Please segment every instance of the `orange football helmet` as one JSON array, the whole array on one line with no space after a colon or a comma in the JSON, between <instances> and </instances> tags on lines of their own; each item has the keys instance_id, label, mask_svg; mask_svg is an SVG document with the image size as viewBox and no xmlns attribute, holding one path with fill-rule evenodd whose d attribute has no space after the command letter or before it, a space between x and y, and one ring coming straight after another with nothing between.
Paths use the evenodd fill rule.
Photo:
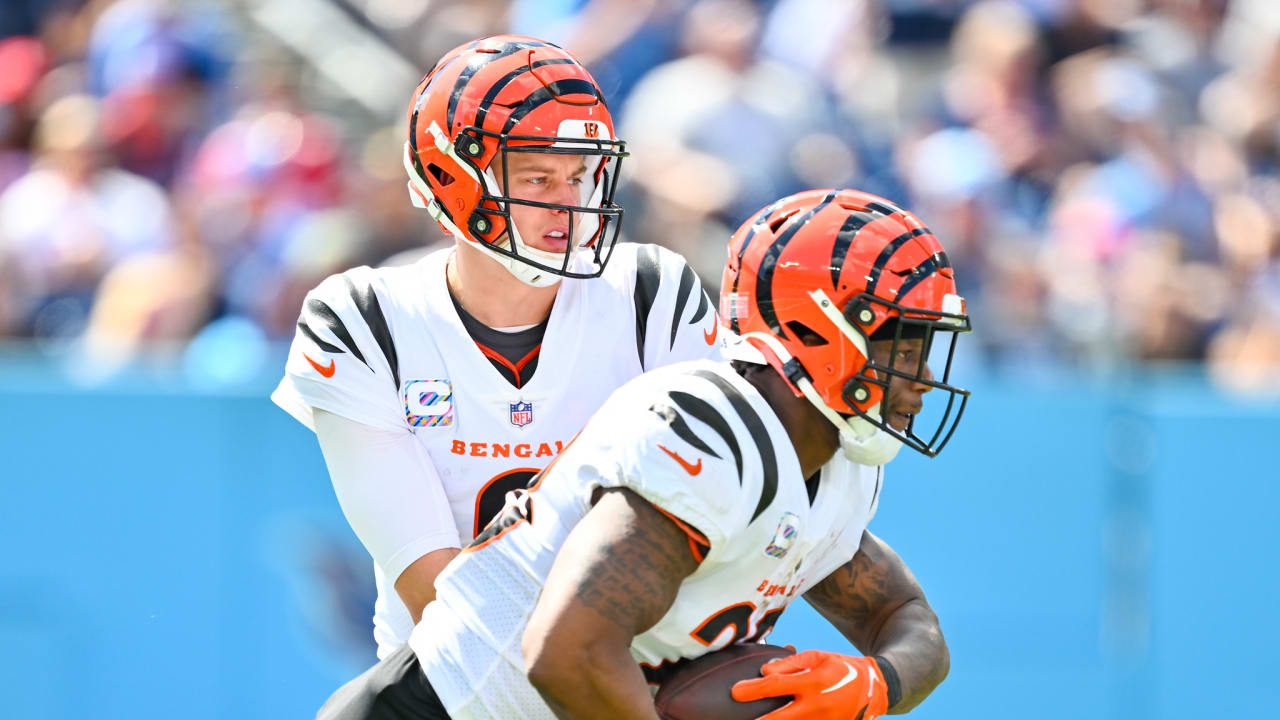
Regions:
<instances>
[{"instance_id":1,"label":"orange football helmet","mask_svg":"<svg viewBox=\"0 0 1280 720\"><path fill-rule=\"evenodd\" d=\"M732 237L722 283L721 318L785 378L797 396L804 396L839 427L846 452L874 435L876 429L932 458L951 438L970 393L949 383L957 334L971 330L963 299L958 296L949 260L935 236L914 215L877 196L853 190L826 190L800 192L764 208L740 227ZM903 432L895 429L884 419L890 376L899 376L949 394L936 431L926 437L916 433L914 414ZM890 362L898 355L898 342L907 337L924 339L924 350L913 373L875 362L868 348L871 340L892 339ZM938 332L951 334L941 379L934 379L925 363Z\"/></svg>"},{"instance_id":2,"label":"orange football helmet","mask_svg":"<svg viewBox=\"0 0 1280 720\"><path fill-rule=\"evenodd\" d=\"M616 243L623 210L613 203L621 158L627 156L624 143L614 137L614 127L601 90L584 67L570 53L552 44L529 37L500 35L469 42L448 52L418 86L408 109L408 136L404 159L411 199L417 206L426 208L446 232L484 249L521 280L535 286L548 286L562 277L595 277L602 273ZM509 152L585 155L587 165L579 205L563 205L511 198L504 193ZM559 254L528 247L510 218L510 204L566 210L569 216L569 251ZM491 167L499 156L504 177L500 185ZM588 249L590 262L580 263L574 259Z\"/></svg>"}]
</instances>

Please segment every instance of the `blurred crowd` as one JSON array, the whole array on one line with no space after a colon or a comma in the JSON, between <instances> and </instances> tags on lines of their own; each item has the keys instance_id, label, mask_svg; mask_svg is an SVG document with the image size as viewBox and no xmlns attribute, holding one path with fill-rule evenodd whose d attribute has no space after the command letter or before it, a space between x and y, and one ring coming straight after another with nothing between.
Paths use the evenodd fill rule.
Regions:
<instances>
[{"instance_id":1,"label":"blurred crowd","mask_svg":"<svg viewBox=\"0 0 1280 720\"><path fill-rule=\"evenodd\" d=\"M1216 379L1243 392L1280 392L1280 3L1275 0L140 0L8 0L0 10L0 338L27 339L50 354L70 352L104 375L146 356L171 355L207 382L232 381L254 370L270 343L291 338L302 296L324 276L352 266L396 261L444 239L425 214L410 207L400 162L404 106L416 82L443 52L469 37L511 31L553 40L578 55L599 80L633 156L624 166L625 238L666 245L686 255L714 292L728 234L752 212L783 194L810 187L847 186L878 193L918 212L947 246L976 325L968 359L994 368L1109 367L1166 361L1205 361Z\"/></svg>"}]
</instances>

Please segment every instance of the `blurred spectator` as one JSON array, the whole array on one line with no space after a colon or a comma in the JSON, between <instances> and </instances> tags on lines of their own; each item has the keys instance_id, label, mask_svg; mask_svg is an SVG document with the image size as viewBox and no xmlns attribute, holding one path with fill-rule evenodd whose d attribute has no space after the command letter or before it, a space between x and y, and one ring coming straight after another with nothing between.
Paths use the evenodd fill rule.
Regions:
<instances>
[{"instance_id":1,"label":"blurred spectator","mask_svg":"<svg viewBox=\"0 0 1280 720\"><path fill-rule=\"evenodd\" d=\"M692 0L513 0L510 14L510 27L513 32L545 39L570 49L581 62L589 67L610 103L616 107L623 105L638 80L650 69L672 58L679 50L679 31Z\"/></svg>"},{"instance_id":2,"label":"blurred spectator","mask_svg":"<svg viewBox=\"0 0 1280 720\"><path fill-rule=\"evenodd\" d=\"M174 226L164 190L145 179L111 166L102 153L99 104L87 95L72 95L57 100L42 114L35 130L35 159L29 172L11 184L0 197L0 254L13 270L21 293L20 314L25 320L15 330L20 334L56 337L75 336L83 327L97 283L113 265L134 255L166 246L172 238Z\"/></svg>"},{"instance_id":3,"label":"blurred spectator","mask_svg":"<svg viewBox=\"0 0 1280 720\"><path fill-rule=\"evenodd\" d=\"M948 246L977 328L971 349L985 366L1025 368L1176 360L1208 363L1213 376L1241 391L1280 392L1280 3L1270 0L965 0L640 0L306 0L340 8L327 32L379 45L424 73L441 52L468 37L509 30L559 41L594 67L633 155L624 166L622 195L629 239L663 243L685 254L714 290L730 228L777 196L805 187L854 186L914 206ZM213 377L201 358L230 358L223 381L250 376L266 342L288 336L304 291L326 275L358 263L407 262L440 237L433 223L407 203L400 157L404 127L398 111L383 115L332 78L347 49L302 48L281 33L281 13L304 30L305 18L281 0L229 5L206 0L70 0L51 4L18 2L0 12L0 174L0 337L81 338L89 352L123 362L148 348L196 341L201 351L185 360L194 375Z\"/></svg>"},{"instance_id":4,"label":"blurred spectator","mask_svg":"<svg viewBox=\"0 0 1280 720\"><path fill-rule=\"evenodd\" d=\"M812 135L830 128L825 100L814 80L781 63L758 56L756 49L762 22L758 9L746 0L700 0L688 13L682 33L683 56L655 68L638 83L620 122L619 136L628 141L633 154L627 171L643 193L644 215L626 230L634 240L663 243L685 255L713 289L717 287L729 228L776 198L802 188L791 165L792 153L803 137L818 145L800 152L839 161L839 152L850 153L836 136L828 134L825 141ZM853 162L846 159L844 173Z\"/></svg>"},{"instance_id":5,"label":"blurred spectator","mask_svg":"<svg viewBox=\"0 0 1280 720\"><path fill-rule=\"evenodd\" d=\"M29 37L13 37L0 40L0 68L5 69L0 75L0 192L13 181L27 171L29 159L26 151L31 145L35 119L32 100L35 89L47 66L47 52L39 40Z\"/></svg>"},{"instance_id":6,"label":"blurred spectator","mask_svg":"<svg viewBox=\"0 0 1280 720\"><path fill-rule=\"evenodd\" d=\"M227 73L234 43L218 7L208 3L184 3L180 14L175 6L156 0L122 0L108 7L94 25L88 48L88 79L91 90L104 101L104 135L123 168L168 185L197 133L208 131L222 97L217 84Z\"/></svg>"}]
</instances>

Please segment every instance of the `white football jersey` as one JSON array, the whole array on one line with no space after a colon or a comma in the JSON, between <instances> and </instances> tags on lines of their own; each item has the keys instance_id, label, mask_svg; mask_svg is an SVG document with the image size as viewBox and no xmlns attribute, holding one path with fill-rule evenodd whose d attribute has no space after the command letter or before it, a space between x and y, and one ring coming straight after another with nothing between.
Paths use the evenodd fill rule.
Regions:
<instances>
[{"instance_id":1,"label":"white football jersey","mask_svg":"<svg viewBox=\"0 0 1280 720\"><path fill-rule=\"evenodd\" d=\"M495 369L465 330L448 292L444 274L452 248L442 249L409 266L373 269L362 266L327 279L307 295L282 380L271 399L314 431L313 407L380 429L410 432L428 453L436 475L420 481L442 483L462 544L466 545L501 508L507 491L522 487L561 451L612 391L645 370L683 360L720 356L716 312L695 274L681 257L656 245L620 243L601 278L562 280L545 331L535 373L518 389ZM380 657L406 642L414 625L390 578L375 564L378 593L374 622Z\"/></svg>"},{"instance_id":2,"label":"white football jersey","mask_svg":"<svg viewBox=\"0 0 1280 720\"><path fill-rule=\"evenodd\" d=\"M409 642L438 695L454 720L555 718L525 676L521 638L561 544L588 509L596 487L627 487L705 536L691 541L691 551L704 556L697 570L683 581L671 609L655 626L635 638L630 651L652 684L676 663L732 644L762 641L787 605L855 555L877 504L883 469L856 465L837 457L825 466L812 501L786 430L763 397L725 362L698 361L653 371L619 388L566 451L527 491L517 492L497 520L437 577L437 600L429 605Z\"/></svg>"}]
</instances>

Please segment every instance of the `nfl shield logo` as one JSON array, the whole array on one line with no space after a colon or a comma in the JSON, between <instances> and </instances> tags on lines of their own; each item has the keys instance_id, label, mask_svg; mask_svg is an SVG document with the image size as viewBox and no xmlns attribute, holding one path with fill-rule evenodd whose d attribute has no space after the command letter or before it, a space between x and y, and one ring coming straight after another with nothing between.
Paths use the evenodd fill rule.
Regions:
<instances>
[{"instance_id":1,"label":"nfl shield logo","mask_svg":"<svg viewBox=\"0 0 1280 720\"><path fill-rule=\"evenodd\" d=\"M510 410L510 422L517 427L524 427L533 421L532 411L532 404L529 402L518 402L509 404Z\"/></svg>"}]
</instances>

